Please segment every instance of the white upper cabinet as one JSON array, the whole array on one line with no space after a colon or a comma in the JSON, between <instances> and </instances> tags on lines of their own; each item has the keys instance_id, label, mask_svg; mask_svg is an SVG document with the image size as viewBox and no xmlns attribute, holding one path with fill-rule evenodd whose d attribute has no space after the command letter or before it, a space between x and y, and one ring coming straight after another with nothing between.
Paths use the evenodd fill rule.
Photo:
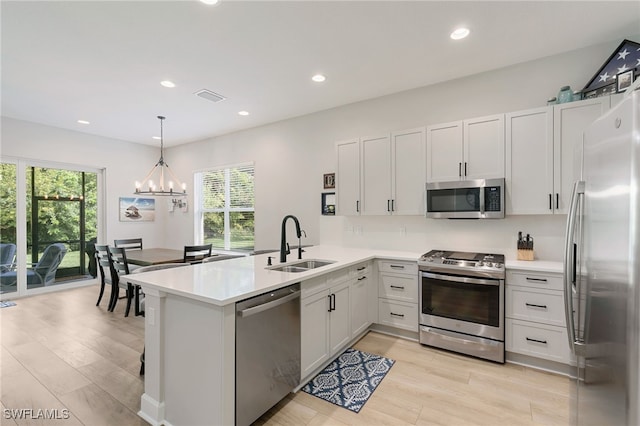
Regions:
<instances>
[{"instance_id":1,"label":"white upper cabinet","mask_svg":"<svg viewBox=\"0 0 640 426\"><path fill-rule=\"evenodd\" d=\"M553 212L552 196L554 192L553 185L554 161L553 150L553 107L550 106L506 114L506 186L507 190L506 203L506 214L547 214Z\"/></svg>"},{"instance_id":2,"label":"white upper cabinet","mask_svg":"<svg viewBox=\"0 0 640 426\"><path fill-rule=\"evenodd\" d=\"M504 114L466 120L463 121L464 151L464 156L463 175L465 179L477 179L500 178L505 177L505 161Z\"/></svg>"},{"instance_id":3,"label":"white upper cabinet","mask_svg":"<svg viewBox=\"0 0 640 426\"><path fill-rule=\"evenodd\" d=\"M598 98L556 105L554 107L554 181L553 208L556 213L567 214L572 190L574 182L581 178L583 132L586 127L608 110L610 105L610 96L604 96Z\"/></svg>"},{"instance_id":4,"label":"white upper cabinet","mask_svg":"<svg viewBox=\"0 0 640 426\"><path fill-rule=\"evenodd\" d=\"M475 179L498 178L505 177L505 155L504 114L489 116L436 125L427 127L427 181L431 182Z\"/></svg>"},{"instance_id":5,"label":"white upper cabinet","mask_svg":"<svg viewBox=\"0 0 640 426\"><path fill-rule=\"evenodd\" d=\"M463 154L463 128L462 121L456 121L427 127L427 151L426 155L427 165L427 182L446 181L450 181L462 179L461 169Z\"/></svg>"},{"instance_id":6,"label":"white upper cabinet","mask_svg":"<svg viewBox=\"0 0 640 426\"><path fill-rule=\"evenodd\" d=\"M364 215L383 215L391 213L391 176L392 172L391 165L391 140L390 135L386 135L373 137L361 138L360 142L361 146L361 184L362 206L361 213Z\"/></svg>"},{"instance_id":7,"label":"white upper cabinet","mask_svg":"<svg viewBox=\"0 0 640 426\"><path fill-rule=\"evenodd\" d=\"M336 182L336 190L337 194L336 203L336 212L340 215L360 215L360 143L358 138L336 143L337 157Z\"/></svg>"},{"instance_id":8,"label":"white upper cabinet","mask_svg":"<svg viewBox=\"0 0 640 426\"><path fill-rule=\"evenodd\" d=\"M425 177L425 128L417 128L404 131L392 133L391 140L392 191L391 198L391 209L393 214L408 215L424 215Z\"/></svg>"},{"instance_id":9,"label":"white upper cabinet","mask_svg":"<svg viewBox=\"0 0 640 426\"><path fill-rule=\"evenodd\" d=\"M336 143L338 162L336 179L337 201L337 213L341 215L389 215L393 214L412 215L420 215L424 213L425 153L425 128L419 128L352 140Z\"/></svg>"},{"instance_id":10,"label":"white upper cabinet","mask_svg":"<svg viewBox=\"0 0 640 426\"><path fill-rule=\"evenodd\" d=\"M507 163L506 183L507 189L506 214L566 214L570 200L573 183L581 178L582 150L582 136L585 128L609 108L610 97L606 96L599 98L562 104L506 114L506 135Z\"/></svg>"}]
</instances>

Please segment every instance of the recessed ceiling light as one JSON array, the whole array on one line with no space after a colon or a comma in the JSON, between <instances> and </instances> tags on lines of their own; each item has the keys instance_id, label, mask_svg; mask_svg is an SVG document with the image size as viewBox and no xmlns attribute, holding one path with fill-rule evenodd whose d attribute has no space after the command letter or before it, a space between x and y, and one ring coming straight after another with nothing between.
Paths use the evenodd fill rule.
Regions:
<instances>
[{"instance_id":1,"label":"recessed ceiling light","mask_svg":"<svg viewBox=\"0 0 640 426\"><path fill-rule=\"evenodd\" d=\"M77 123L81 124L86 125L90 124L90 122L85 120L77 120Z\"/></svg>"},{"instance_id":2,"label":"recessed ceiling light","mask_svg":"<svg viewBox=\"0 0 640 426\"><path fill-rule=\"evenodd\" d=\"M317 74L313 76L312 79L315 82L324 82L326 79L327 78L323 75L321 74Z\"/></svg>"},{"instance_id":3,"label":"recessed ceiling light","mask_svg":"<svg viewBox=\"0 0 640 426\"><path fill-rule=\"evenodd\" d=\"M453 40L459 40L464 38L468 36L470 32L470 30L466 28L462 27L458 28L451 33L450 36Z\"/></svg>"},{"instance_id":4,"label":"recessed ceiling light","mask_svg":"<svg viewBox=\"0 0 640 426\"><path fill-rule=\"evenodd\" d=\"M172 83L174 82L167 80L165 80L160 82L161 85L168 88L173 88L175 87L175 83Z\"/></svg>"},{"instance_id":5,"label":"recessed ceiling light","mask_svg":"<svg viewBox=\"0 0 640 426\"><path fill-rule=\"evenodd\" d=\"M238 114L242 116L248 116L249 114L249 112L247 111L239 111Z\"/></svg>"},{"instance_id":6,"label":"recessed ceiling light","mask_svg":"<svg viewBox=\"0 0 640 426\"><path fill-rule=\"evenodd\" d=\"M199 0L203 3L209 5L218 5L220 2L220 0Z\"/></svg>"},{"instance_id":7,"label":"recessed ceiling light","mask_svg":"<svg viewBox=\"0 0 640 426\"><path fill-rule=\"evenodd\" d=\"M157 140L161 140L161 137L159 136L153 136L152 139Z\"/></svg>"}]
</instances>

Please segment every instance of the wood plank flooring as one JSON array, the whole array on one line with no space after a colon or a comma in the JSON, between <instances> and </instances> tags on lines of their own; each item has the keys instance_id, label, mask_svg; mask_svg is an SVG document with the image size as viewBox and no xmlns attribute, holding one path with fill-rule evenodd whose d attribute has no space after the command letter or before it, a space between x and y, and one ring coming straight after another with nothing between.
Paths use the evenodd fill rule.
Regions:
<instances>
[{"instance_id":1,"label":"wood plank flooring","mask_svg":"<svg viewBox=\"0 0 640 426\"><path fill-rule=\"evenodd\" d=\"M140 353L143 347L144 323L141 317L124 317L124 303L121 299L114 313L106 312L107 299L96 308L97 285L17 300L17 306L0 309L0 425L38 424L91 425L146 425L137 415L144 381L138 374ZM357 414L302 392L291 394L257 421L258 425L569 425L568 403L570 380L564 377L510 364L501 365L422 346L414 342L372 332L354 345L357 349L382 355L397 361L362 410ZM7 418L4 409L47 409L58 415L58 420Z\"/></svg>"}]
</instances>

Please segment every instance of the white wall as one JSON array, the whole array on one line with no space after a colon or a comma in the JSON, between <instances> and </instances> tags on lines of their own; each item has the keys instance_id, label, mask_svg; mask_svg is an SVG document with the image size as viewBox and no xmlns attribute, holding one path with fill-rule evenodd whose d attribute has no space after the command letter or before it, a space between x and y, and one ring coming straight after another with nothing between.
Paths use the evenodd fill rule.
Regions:
<instances>
[{"instance_id":1,"label":"white wall","mask_svg":"<svg viewBox=\"0 0 640 426\"><path fill-rule=\"evenodd\" d=\"M278 248L281 219L288 214L296 215L309 236L303 243L334 243L343 245L402 249L422 252L435 248L449 248L503 252L510 258L516 257L515 242L518 230L535 236L537 256L542 259L561 260L565 215L510 217L504 220L468 221L430 220L423 217L325 217L320 215L320 198L323 174L335 171L335 141L456 120L541 106L565 84L580 91L619 44L619 40L593 47L452 81L353 104L252 129L173 148L168 153L181 176L207 167L251 161L256 164L256 249ZM175 240L188 240L193 226L192 215L174 215L170 220Z\"/></svg>"},{"instance_id":2,"label":"white wall","mask_svg":"<svg viewBox=\"0 0 640 426\"><path fill-rule=\"evenodd\" d=\"M194 171L212 167L254 161L256 170L256 249L279 248L281 219L288 214L297 215L308 236L302 243L314 244L323 243L401 249L422 252L435 248L504 252L510 258L515 257L515 239L518 231L532 234L536 239L536 251L539 258L560 260L565 216L533 216L509 217L503 220L467 221L430 220L420 216L398 217L326 217L319 215L323 173L335 172L335 141L450 121L541 106L565 84L581 90L621 41L617 40L601 45L440 84L412 90L168 149L165 155L177 175L189 182ZM146 246L178 247L193 242L193 196L190 190L188 213L166 211L166 200L157 198L157 220L152 223L123 223L118 221L118 197L130 195L134 180L141 179L157 158L158 149L150 147L3 118L1 155L45 159L58 162L88 165L106 169L107 205L107 242L117 238L143 236Z\"/></svg>"},{"instance_id":3,"label":"white wall","mask_svg":"<svg viewBox=\"0 0 640 426\"><path fill-rule=\"evenodd\" d=\"M148 247L165 247L165 227L167 216L164 200L156 199L156 220L152 222L137 223L129 222L120 222L118 209L119 197L129 197L133 195L135 181L143 178L159 157L159 149L147 146L85 134L13 119L2 116L0 155L4 159L9 157L52 162L60 166L71 165L87 166L96 169L103 169L105 176L105 234L99 236L99 242L112 244L114 239L142 237L144 245Z\"/></svg>"}]
</instances>

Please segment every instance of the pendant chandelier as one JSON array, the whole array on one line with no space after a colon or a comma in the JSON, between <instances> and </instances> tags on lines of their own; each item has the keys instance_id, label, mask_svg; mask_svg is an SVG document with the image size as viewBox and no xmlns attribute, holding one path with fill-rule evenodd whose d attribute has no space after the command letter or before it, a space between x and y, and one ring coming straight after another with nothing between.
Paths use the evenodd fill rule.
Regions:
<instances>
[{"instance_id":1,"label":"pendant chandelier","mask_svg":"<svg viewBox=\"0 0 640 426\"><path fill-rule=\"evenodd\" d=\"M186 184L180 182L164 160L163 151L163 124L164 116L157 116L160 121L160 140L161 142L160 157L158 161L155 165L141 182L136 181L135 186L135 195L165 196L186 196ZM181 189L179 190L174 190L174 182ZM165 186L165 172L169 180ZM154 180L156 175L158 175L157 186Z\"/></svg>"}]
</instances>

